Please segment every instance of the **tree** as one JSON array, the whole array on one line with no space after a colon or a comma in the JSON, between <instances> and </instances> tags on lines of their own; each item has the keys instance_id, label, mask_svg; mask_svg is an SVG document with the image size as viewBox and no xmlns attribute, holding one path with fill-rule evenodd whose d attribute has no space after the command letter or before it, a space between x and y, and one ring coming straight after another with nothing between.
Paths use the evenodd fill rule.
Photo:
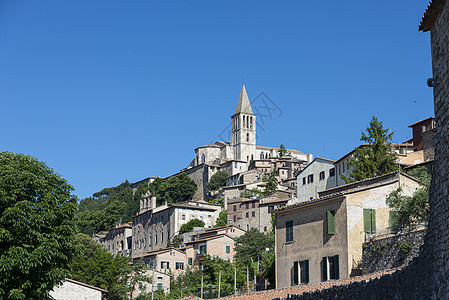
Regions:
<instances>
[{"instance_id":1,"label":"tree","mask_svg":"<svg viewBox=\"0 0 449 300\"><path fill-rule=\"evenodd\" d=\"M278 152L278 156L280 157L284 157L289 156L288 152L284 146L285 145L281 144L279 149Z\"/></svg>"},{"instance_id":2,"label":"tree","mask_svg":"<svg viewBox=\"0 0 449 300\"><path fill-rule=\"evenodd\" d=\"M240 197L247 198L256 197L254 198L259 198L263 197L263 193L257 188L255 188L248 190L244 190L244 191L240 193Z\"/></svg>"},{"instance_id":3,"label":"tree","mask_svg":"<svg viewBox=\"0 0 449 300\"><path fill-rule=\"evenodd\" d=\"M268 196L276 192L278 185L278 174L277 170L275 170L265 175L263 179L266 183L265 185L265 189L263 193L264 196Z\"/></svg>"},{"instance_id":4,"label":"tree","mask_svg":"<svg viewBox=\"0 0 449 300\"><path fill-rule=\"evenodd\" d=\"M187 174L183 173L178 174L164 179L158 178L153 181L149 186L150 192L156 195L157 200L157 204L160 205L165 202L170 203L174 203L186 201L191 199L197 190L197 186L193 180L189 178Z\"/></svg>"},{"instance_id":5,"label":"tree","mask_svg":"<svg viewBox=\"0 0 449 300\"><path fill-rule=\"evenodd\" d=\"M182 234L186 232L190 232L192 231L194 227L204 227L205 225L204 221L197 219L193 219L191 220L185 224L182 225L179 231L179 234Z\"/></svg>"},{"instance_id":6,"label":"tree","mask_svg":"<svg viewBox=\"0 0 449 300\"><path fill-rule=\"evenodd\" d=\"M410 170L408 174L417 179L419 179L423 187L415 191L412 196L407 196L401 195L402 190L399 188L389 194L386 201L387 205L393 210L395 218L396 225L398 229L405 228L416 222L425 222L428 218L430 212L429 197L429 192L431 176L427 169L422 166Z\"/></svg>"},{"instance_id":7,"label":"tree","mask_svg":"<svg viewBox=\"0 0 449 300\"><path fill-rule=\"evenodd\" d=\"M379 121L374 115L366 129L367 133L362 132L360 140L368 144L360 147L356 148L352 158L348 161L348 165L352 168L349 172L347 176L341 174L342 179L349 183L375 177L395 171L395 167L393 163L397 157L396 153L391 151L391 147L393 132L389 132L389 129L384 129L381 121Z\"/></svg>"},{"instance_id":8,"label":"tree","mask_svg":"<svg viewBox=\"0 0 449 300\"><path fill-rule=\"evenodd\" d=\"M66 269L73 254L72 234L76 231L72 221L77 205L76 198L70 193L74 190L63 178L44 163L30 156L1 151L0 159L0 299L50 299L49 294L53 287L62 282L68 273Z\"/></svg>"},{"instance_id":9,"label":"tree","mask_svg":"<svg viewBox=\"0 0 449 300\"><path fill-rule=\"evenodd\" d=\"M229 175L228 174L225 170L219 170L212 176L207 184L207 187L209 191L215 191L222 187L226 186L226 180Z\"/></svg>"},{"instance_id":10,"label":"tree","mask_svg":"<svg viewBox=\"0 0 449 300\"><path fill-rule=\"evenodd\" d=\"M224 211L220 212L219 216L214 227L224 226L227 225L228 221L228 219L227 210L222 210Z\"/></svg>"}]
</instances>

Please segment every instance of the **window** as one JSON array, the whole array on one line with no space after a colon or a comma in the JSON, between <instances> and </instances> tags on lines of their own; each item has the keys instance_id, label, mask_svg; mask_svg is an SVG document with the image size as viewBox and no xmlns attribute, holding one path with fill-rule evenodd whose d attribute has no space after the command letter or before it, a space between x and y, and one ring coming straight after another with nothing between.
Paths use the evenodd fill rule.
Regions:
<instances>
[{"instance_id":1,"label":"window","mask_svg":"<svg viewBox=\"0 0 449 300\"><path fill-rule=\"evenodd\" d=\"M230 252L230 246L226 246L226 254L229 254Z\"/></svg>"},{"instance_id":2,"label":"window","mask_svg":"<svg viewBox=\"0 0 449 300\"><path fill-rule=\"evenodd\" d=\"M249 209L249 203L247 201L246 205L246 209Z\"/></svg>"},{"instance_id":3,"label":"window","mask_svg":"<svg viewBox=\"0 0 449 300\"><path fill-rule=\"evenodd\" d=\"M249 212L246 212L246 218L249 218Z\"/></svg>"},{"instance_id":4,"label":"window","mask_svg":"<svg viewBox=\"0 0 449 300\"><path fill-rule=\"evenodd\" d=\"M255 202L252 202L252 208L255 208Z\"/></svg>"},{"instance_id":5,"label":"window","mask_svg":"<svg viewBox=\"0 0 449 300\"><path fill-rule=\"evenodd\" d=\"M200 215L200 220L203 220L203 217L204 216Z\"/></svg>"},{"instance_id":6,"label":"window","mask_svg":"<svg viewBox=\"0 0 449 300\"><path fill-rule=\"evenodd\" d=\"M307 184L306 183L306 177L304 177L303 180L303 185Z\"/></svg>"},{"instance_id":7,"label":"window","mask_svg":"<svg viewBox=\"0 0 449 300\"><path fill-rule=\"evenodd\" d=\"M161 243L163 243L164 239L164 234L162 231L161 236Z\"/></svg>"},{"instance_id":8,"label":"window","mask_svg":"<svg viewBox=\"0 0 449 300\"><path fill-rule=\"evenodd\" d=\"M320 181L325 179L325 172L323 171L322 170L319 174L319 179Z\"/></svg>"},{"instance_id":9,"label":"window","mask_svg":"<svg viewBox=\"0 0 449 300\"><path fill-rule=\"evenodd\" d=\"M335 256L327 257L323 257L322 264L322 281L339 279L339 257L340 256L336 255Z\"/></svg>"},{"instance_id":10,"label":"window","mask_svg":"<svg viewBox=\"0 0 449 300\"><path fill-rule=\"evenodd\" d=\"M193 258L188 258L188 264L191 265L193 264Z\"/></svg>"},{"instance_id":11,"label":"window","mask_svg":"<svg viewBox=\"0 0 449 300\"><path fill-rule=\"evenodd\" d=\"M335 176L335 166L333 169L332 167L329 171L329 177L331 177Z\"/></svg>"},{"instance_id":12,"label":"window","mask_svg":"<svg viewBox=\"0 0 449 300\"><path fill-rule=\"evenodd\" d=\"M233 210L235 212L237 208L237 205L234 205Z\"/></svg>"},{"instance_id":13,"label":"window","mask_svg":"<svg viewBox=\"0 0 449 300\"><path fill-rule=\"evenodd\" d=\"M161 269L169 269L169 262L167 261L161 261Z\"/></svg>"},{"instance_id":14,"label":"window","mask_svg":"<svg viewBox=\"0 0 449 300\"><path fill-rule=\"evenodd\" d=\"M287 221L286 224L286 243L294 242L293 241L293 221Z\"/></svg>"},{"instance_id":15,"label":"window","mask_svg":"<svg viewBox=\"0 0 449 300\"><path fill-rule=\"evenodd\" d=\"M162 290L163 288L163 284L161 283L157 283L157 290Z\"/></svg>"},{"instance_id":16,"label":"window","mask_svg":"<svg viewBox=\"0 0 449 300\"><path fill-rule=\"evenodd\" d=\"M264 232L267 232L267 226L264 226Z\"/></svg>"},{"instance_id":17,"label":"window","mask_svg":"<svg viewBox=\"0 0 449 300\"><path fill-rule=\"evenodd\" d=\"M293 275L293 285L296 285L302 283L308 283L309 281L309 260L306 260L302 261L294 262Z\"/></svg>"},{"instance_id":18,"label":"window","mask_svg":"<svg viewBox=\"0 0 449 300\"><path fill-rule=\"evenodd\" d=\"M233 217L233 221L236 222L237 216L235 214Z\"/></svg>"},{"instance_id":19,"label":"window","mask_svg":"<svg viewBox=\"0 0 449 300\"><path fill-rule=\"evenodd\" d=\"M247 133L246 141L249 142L249 133Z\"/></svg>"},{"instance_id":20,"label":"window","mask_svg":"<svg viewBox=\"0 0 449 300\"><path fill-rule=\"evenodd\" d=\"M309 174L311 175L308 175L308 183L313 183L313 174Z\"/></svg>"},{"instance_id":21,"label":"window","mask_svg":"<svg viewBox=\"0 0 449 300\"><path fill-rule=\"evenodd\" d=\"M182 262L176 262L175 265L175 269L178 270L184 270L184 263Z\"/></svg>"},{"instance_id":22,"label":"window","mask_svg":"<svg viewBox=\"0 0 449 300\"><path fill-rule=\"evenodd\" d=\"M364 225L364 231L367 233L371 233L376 232L376 223L375 210L373 209L363 209Z\"/></svg>"},{"instance_id":23,"label":"window","mask_svg":"<svg viewBox=\"0 0 449 300\"><path fill-rule=\"evenodd\" d=\"M152 244L152 237L150 234L149 239L149 246L153 245Z\"/></svg>"},{"instance_id":24,"label":"window","mask_svg":"<svg viewBox=\"0 0 449 300\"><path fill-rule=\"evenodd\" d=\"M335 234L335 211L327 211L326 214L327 232L327 234Z\"/></svg>"},{"instance_id":25,"label":"window","mask_svg":"<svg viewBox=\"0 0 449 300\"><path fill-rule=\"evenodd\" d=\"M184 213L181 218L183 220L185 220L185 216L186 217Z\"/></svg>"},{"instance_id":26,"label":"window","mask_svg":"<svg viewBox=\"0 0 449 300\"><path fill-rule=\"evenodd\" d=\"M252 217L255 217L255 211L252 212Z\"/></svg>"},{"instance_id":27,"label":"window","mask_svg":"<svg viewBox=\"0 0 449 300\"><path fill-rule=\"evenodd\" d=\"M399 232L398 219L398 212L396 211L390 211L389 214L389 230L391 234L396 234Z\"/></svg>"},{"instance_id":28,"label":"window","mask_svg":"<svg viewBox=\"0 0 449 300\"><path fill-rule=\"evenodd\" d=\"M207 252L207 245L205 244L201 245L199 245L199 249L198 247L199 253L204 254L208 253Z\"/></svg>"}]
</instances>

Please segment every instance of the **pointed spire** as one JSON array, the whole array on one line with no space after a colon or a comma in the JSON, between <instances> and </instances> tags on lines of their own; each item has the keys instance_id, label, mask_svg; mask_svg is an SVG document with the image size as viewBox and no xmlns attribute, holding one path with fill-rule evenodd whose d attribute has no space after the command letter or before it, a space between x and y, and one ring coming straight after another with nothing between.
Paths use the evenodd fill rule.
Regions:
<instances>
[{"instance_id":1,"label":"pointed spire","mask_svg":"<svg viewBox=\"0 0 449 300\"><path fill-rule=\"evenodd\" d=\"M235 114L241 113L254 114L252 110L248 96L246 90L244 83L243 83L237 106L235 112Z\"/></svg>"}]
</instances>

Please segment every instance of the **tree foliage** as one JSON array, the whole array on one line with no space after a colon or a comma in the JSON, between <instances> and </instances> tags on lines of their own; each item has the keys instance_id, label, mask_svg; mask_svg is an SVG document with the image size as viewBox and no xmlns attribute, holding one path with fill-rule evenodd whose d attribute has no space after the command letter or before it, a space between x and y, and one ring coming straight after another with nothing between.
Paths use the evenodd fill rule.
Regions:
<instances>
[{"instance_id":1,"label":"tree foliage","mask_svg":"<svg viewBox=\"0 0 449 300\"><path fill-rule=\"evenodd\" d=\"M269 173L264 175L263 181L266 182L265 187L265 189L263 193L264 196L268 196L272 194L277 191L278 183L278 174L277 170L275 170Z\"/></svg>"},{"instance_id":2,"label":"tree foliage","mask_svg":"<svg viewBox=\"0 0 449 300\"><path fill-rule=\"evenodd\" d=\"M263 197L263 192L262 192L257 188L252 188L254 189L244 190L244 191L240 193L240 197L246 198L250 198L253 197L258 199L259 198Z\"/></svg>"},{"instance_id":3,"label":"tree foliage","mask_svg":"<svg viewBox=\"0 0 449 300\"><path fill-rule=\"evenodd\" d=\"M408 174L417 179L419 179L423 187L416 190L412 196L406 196L401 194L402 190L399 188L390 193L386 202L389 207L394 211L397 224L400 228L405 228L416 222L425 222L428 218L430 212L429 197L429 192L431 176L427 169L421 166L410 170Z\"/></svg>"},{"instance_id":4,"label":"tree foliage","mask_svg":"<svg viewBox=\"0 0 449 300\"><path fill-rule=\"evenodd\" d=\"M192 231L194 227L204 227L205 225L204 221L197 219L193 219L191 220L185 224L182 225L179 231L179 234L181 234Z\"/></svg>"},{"instance_id":5,"label":"tree foliage","mask_svg":"<svg viewBox=\"0 0 449 300\"><path fill-rule=\"evenodd\" d=\"M366 129L367 133L362 132L360 140L366 143L368 145L356 148L352 158L348 162L348 164L351 168L347 176L341 174L342 179L349 183L375 177L378 176L395 171L394 161L397 157L396 153L391 151L391 147L393 132L389 132L389 129L384 129L381 121L379 121L374 115Z\"/></svg>"},{"instance_id":6,"label":"tree foliage","mask_svg":"<svg viewBox=\"0 0 449 300\"><path fill-rule=\"evenodd\" d=\"M219 216L214 227L224 226L227 225L228 221L228 217L227 210L222 210L224 211L220 212Z\"/></svg>"},{"instance_id":7,"label":"tree foliage","mask_svg":"<svg viewBox=\"0 0 449 300\"><path fill-rule=\"evenodd\" d=\"M226 180L229 175L228 174L225 170L219 170L213 175L212 176L207 184L207 187L209 191L215 191L221 188L222 187L226 186Z\"/></svg>"},{"instance_id":8,"label":"tree foliage","mask_svg":"<svg viewBox=\"0 0 449 300\"><path fill-rule=\"evenodd\" d=\"M284 145L282 144L281 144L279 149L278 152L278 156L280 157L284 157L289 156L288 153L288 152Z\"/></svg>"},{"instance_id":9,"label":"tree foliage","mask_svg":"<svg viewBox=\"0 0 449 300\"><path fill-rule=\"evenodd\" d=\"M166 202L169 203L174 203L186 201L191 200L197 189L197 186L193 180L189 178L187 174L182 172L176 175L169 177L165 179L159 178L155 179L149 186L148 188L150 192L156 195L156 199L158 206Z\"/></svg>"},{"instance_id":10,"label":"tree foliage","mask_svg":"<svg viewBox=\"0 0 449 300\"><path fill-rule=\"evenodd\" d=\"M71 222L76 209L76 198L70 193L74 190L63 178L44 163L26 155L7 152L0 152L0 159L0 299L49 299L48 293L56 285L62 282L67 274L67 266L73 254L73 245L71 237L74 233L75 229Z\"/></svg>"},{"instance_id":11,"label":"tree foliage","mask_svg":"<svg viewBox=\"0 0 449 300\"><path fill-rule=\"evenodd\" d=\"M75 216L75 221L81 232L86 234L91 235L97 232L105 230L113 226L118 223L123 223L131 221L133 216L139 211L139 201L133 197L133 193L130 186L130 182L126 181L115 187L103 189L99 192L94 193L92 197L86 198L80 201L78 211ZM147 185L145 183L141 185Z\"/></svg>"}]
</instances>

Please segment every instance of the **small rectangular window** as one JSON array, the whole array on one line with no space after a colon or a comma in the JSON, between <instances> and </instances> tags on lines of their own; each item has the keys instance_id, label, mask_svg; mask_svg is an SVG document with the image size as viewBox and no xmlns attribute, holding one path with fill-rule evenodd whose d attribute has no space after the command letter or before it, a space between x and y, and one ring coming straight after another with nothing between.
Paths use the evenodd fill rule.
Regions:
<instances>
[{"instance_id":1,"label":"small rectangular window","mask_svg":"<svg viewBox=\"0 0 449 300\"><path fill-rule=\"evenodd\" d=\"M286 224L286 243L293 242L293 221L287 221Z\"/></svg>"},{"instance_id":2,"label":"small rectangular window","mask_svg":"<svg viewBox=\"0 0 449 300\"><path fill-rule=\"evenodd\" d=\"M303 180L303 185L307 184L306 183L306 177L304 177Z\"/></svg>"},{"instance_id":3,"label":"small rectangular window","mask_svg":"<svg viewBox=\"0 0 449 300\"><path fill-rule=\"evenodd\" d=\"M329 177L331 177L335 176L335 166L333 169L332 167L329 171Z\"/></svg>"},{"instance_id":4,"label":"small rectangular window","mask_svg":"<svg viewBox=\"0 0 449 300\"><path fill-rule=\"evenodd\" d=\"M252 208L255 208L255 202L252 202Z\"/></svg>"},{"instance_id":5,"label":"small rectangular window","mask_svg":"<svg viewBox=\"0 0 449 300\"><path fill-rule=\"evenodd\" d=\"M306 261L302 261L294 262L293 275L293 285L303 284L309 282L309 260L304 260Z\"/></svg>"},{"instance_id":6,"label":"small rectangular window","mask_svg":"<svg viewBox=\"0 0 449 300\"><path fill-rule=\"evenodd\" d=\"M246 212L246 218L249 218L249 212Z\"/></svg>"},{"instance_id":7,"label":"small rectangular window","mask_svg":"<svg viewBox=\"0 0 449 300\"><path fill-rule=\"evenodd\" d=\"M237 205L234 205L233 210L235 213L237 209Z\"/></svg>"},{"instance_id":8,"label":"small rectangular window","mask_svg":"<svg viewBox=\"0 0 449 300\"><path fill-rule=\"evenodd\" d=\"M229 254L230 252L230 246L226 246L226 253Z\"/></svg>"},{"instance_id":9,"label":"small rectangular window","mask_svg":"<svg viewBox=\"0 0 449 300\"><path fill-rule=\"evenodd\" d=\"M252 217L255 217L255 211L252 212Z\"/></svg>"},{"instance_id":10,"label":"small rectangular window","mask_svg":"<svg viewBox=\"0 0 449 300\"><path fill-rule=\"evenodd\" d=\"M163 288L163 284L161 283L157 283L157 290L162 290Z\"/></svg>"},{"instance_id":11,"label":"small rectangular window","mask_svg":"<svg viewBox=\"0 0 449 300\"><path fill-rule=\"evenodd\" d=\"M184 270L184 263L180 262L176 262L175 265L176 270Z\"/></svg>"},{"instance_id":12,"label":"small rectangular window","mask_svg":"<svg viewBox=\"0 0 449 300\"><path fill-rule=\"evenodd\" d=\"M188 258L188 264L191 265L193 264L193 258Z\"/></svg>"},{"instance_id":13,"label":"small rectangular window","mask_svg":"<svg viewBox=\"0 0 449 300\"><path fill-rule=\"evenodd\" d=\"M247 201L246 205L246 209L249 209L249 203Z\"/></svg>"},{"instance_id":14,"label":"small rectangular window","mask_svg":"<svg viewBox=\"0 0 449 300\"><path fill-rule=\"evenodd\" d=\"M313 174L309 174L311 175L308 175L308 183L313 183Z\"/></svg>"},{"instance_id":15,"label":"small rectangular window","mask_svg":"<svg viewBox=\"0 0 449 300\"><path fill-rule=\"evenodd\" d=\"M325 172L323 171L322 170L319 174L319 179L320 181L325 179Z\"/></svg>"}]
</instances>

